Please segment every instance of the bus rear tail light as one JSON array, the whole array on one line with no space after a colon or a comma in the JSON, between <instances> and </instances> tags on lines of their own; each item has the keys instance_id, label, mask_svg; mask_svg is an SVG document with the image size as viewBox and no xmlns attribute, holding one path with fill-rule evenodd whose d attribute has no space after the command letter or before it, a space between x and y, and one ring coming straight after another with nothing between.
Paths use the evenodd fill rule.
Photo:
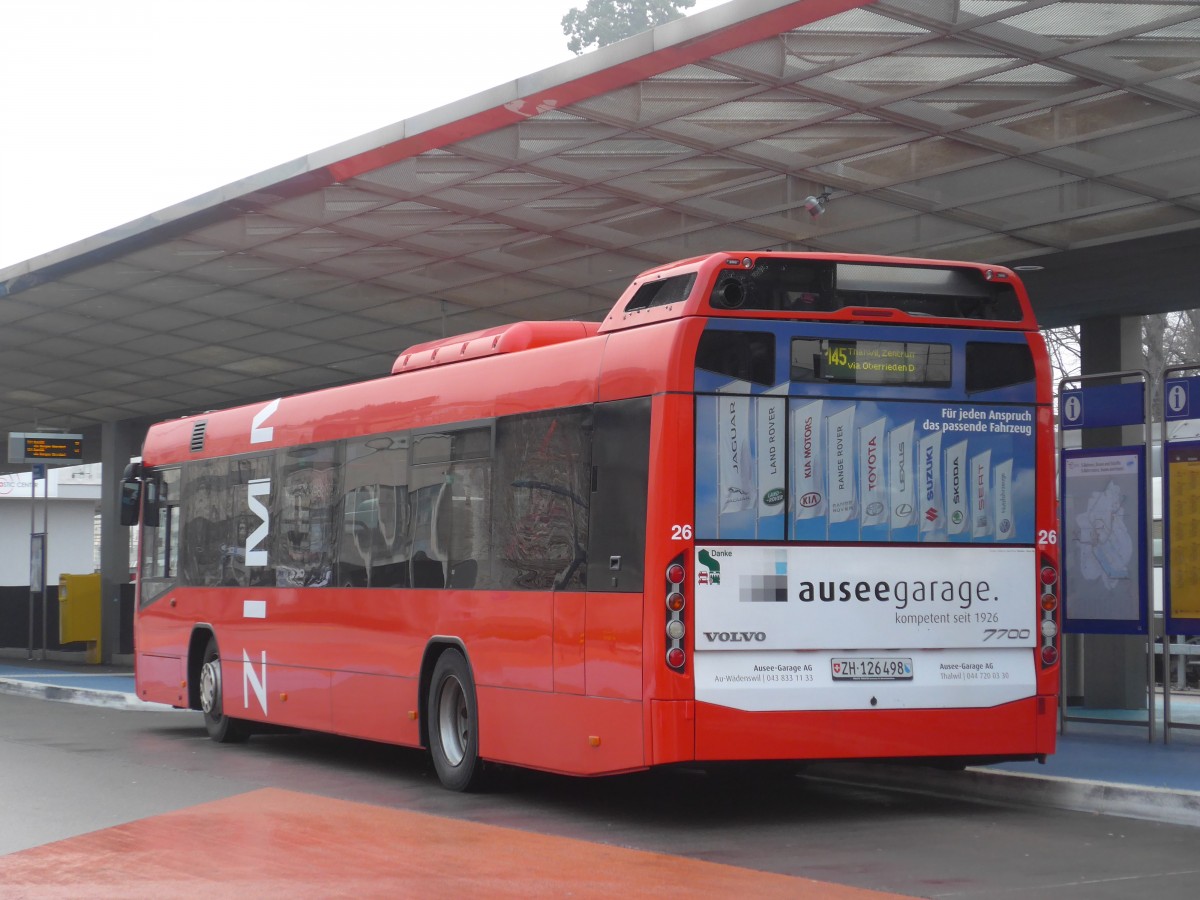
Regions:
<instances>
[{"instance_id":1,"label":"bus rear tail light","mask_svg":"<svg viewBox=\"0 0 1200 900\"><path fill-rule=\"evenodd\" d=\"M682 671L686 664L686 652L683 645L686 634L686 626L683 619L686 602L684 583L687 577L682 554L666 568L666 600L667 620L665 624L667 643L666 661L668 666L677 671Z\"/></svg>"},{"instance_id":2,"label":"bus rear tail light","mask_svg":"<svg viewBox=\"0 0 1200 900\"><path fill-rule=\"evenodd\" d=\"M1059 602L1056 591L1058 576L1056 568L1047 560L1043 559L1039 574L1041 590L1039 605L1041 611L1040 630L1041 639L1040 656L1043 667L1053 666L1058 660L1057 636L1059 632L1057 620L1057 613Z\"/></svg>"}]
</instances>

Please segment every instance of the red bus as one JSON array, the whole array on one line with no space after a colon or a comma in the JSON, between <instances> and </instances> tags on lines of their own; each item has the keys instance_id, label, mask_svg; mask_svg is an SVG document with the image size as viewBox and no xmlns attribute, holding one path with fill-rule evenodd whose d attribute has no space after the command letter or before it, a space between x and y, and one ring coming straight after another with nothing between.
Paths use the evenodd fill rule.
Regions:
<instances>
[{"instance_id":1,"label":"red bus","mask_svg":"<svg viewBox=\"0 0 1200 900\"><path fill-rule=\"evenodd\" d=\"M135 633L137 693L144 699L199 710L216 741L242 741L262 722L429 749L440 781L458 790L476 786L485 761L585 776L726 760L935 759L961 762L1040 758L1054 751L1058 673L1057 553L1050 365L1022 283L1002 266L851 255L718 252L650 270L637 277L602 322L524 322L414 346L399 355L390 376L153 425L123 485L132 520L140 515L140 559Z\"/></svg>"}]
</instances>

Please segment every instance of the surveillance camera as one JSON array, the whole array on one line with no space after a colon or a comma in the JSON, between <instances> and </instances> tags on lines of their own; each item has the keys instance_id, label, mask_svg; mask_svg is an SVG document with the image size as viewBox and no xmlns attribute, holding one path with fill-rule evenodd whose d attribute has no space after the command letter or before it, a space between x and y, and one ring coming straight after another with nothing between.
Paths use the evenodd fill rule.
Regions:
<instances>
[{"instance_id":1,"label":"surveillance camera","mask_svg":"<svg viewBox=\"0 0 1200 900\"><path fill-rule=\"evenodd\" d=\"M805 208L814 219L825 212L824 194L818 197L809 195L806 199L804 203Z\"/></svg>"}]
</instances>

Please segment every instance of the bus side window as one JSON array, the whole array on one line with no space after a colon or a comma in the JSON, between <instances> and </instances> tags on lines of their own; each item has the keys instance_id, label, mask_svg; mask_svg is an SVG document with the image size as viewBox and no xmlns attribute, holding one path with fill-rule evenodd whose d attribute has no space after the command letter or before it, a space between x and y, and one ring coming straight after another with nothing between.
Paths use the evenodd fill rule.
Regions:
<instances>
[{"instance_id":1,"label":"bus side window","mask_svg":"<svg viewBox=\"0 0 1200 900\"><path fill-rule=\"evenodd\" d=\"M180 494L180 472L177 468L157 471L152 477L158 487L156 494L156 511L143 517L139 546L140 562L140 600L143 607L170 590L178 583L179 541L180 518L178 505Z\"/></svg>"},{"instance_id":2,"label":"bus side window","mask_svg":"<svg viewBox=\"0 0 1200 900\"><path fill-rule=\"evenodd\" d=\"M581 590L585 588L590 493L592 417L590 408L580 407L549 412L501 417L497 423L492 533L496 588L533 590Z\"/></svg>"},{"instance_id":3,"label":"bus side window","mask_svg":"<svg viewBox=\"0 0 1200 900\"><path fill-rule=\"evenodd\" d=\"M588 542L587 586L589 591L637 592L643 589L649 464L650 398L597 403L594 408L595 427L592 450L592 485Z\"/></svg>"},{"instance_id":4,"label":"bus side window","mask_svg":"<svg viewBox=\"0 0 1200 900\"><path fill-rule=\"evenodd\" d=\"M490 531L491 505L492 428L486 426L415 435L413 441L409 482L409 499L412 509L412 537L410 555L411 586L416 587L473 588L489 582L491 562Z\"/></svg>"},{"instance_id":5,"label":"bus side window","mask_svg":"<svg viewBox=\"0 0 1200 900\"><path fill-rule=\"evenodd\" d=\"M409 506L407 484L408 436L402 432L352 439L346 443L341 484L340 513L340 534L336 542L337 584L343 586L399 587L408 584Z\"/></svg>"},{"instance_id":6,"label":"bus side window","mask_svg":"<svg viewBox=\"0 0 1200 900\"><path fill-rule=\"evenodd\" d=\"M333 583L334 559L334 542L338 534L333 521L334 497L340 496L338 454L340 446L335 443L285 448L276 457L276 468L272 483L270 557L277 587L306 587L327 586Z\"/></svg>"}]
</instances>

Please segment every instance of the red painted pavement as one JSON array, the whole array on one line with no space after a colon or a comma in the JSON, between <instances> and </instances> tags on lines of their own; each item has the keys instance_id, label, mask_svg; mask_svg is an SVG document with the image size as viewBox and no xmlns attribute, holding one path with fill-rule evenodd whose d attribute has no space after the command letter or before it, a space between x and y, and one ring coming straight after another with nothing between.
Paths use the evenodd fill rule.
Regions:
<instances>
[{"instance_id":1,"label":"red painted pavement","mask_svg":"<svg viewBox=\"0 0 1200 900\"><path fill-rule=\"evenodd\" d=\"M541 897L610 898L616 896L789 898L793 900L875 900L900 896L736 867L273 789L265 789L142 820L0 857L0 897L13 898L168 898L231 896L262 898L409 897Z\"/></svg>"}]
</instances>

